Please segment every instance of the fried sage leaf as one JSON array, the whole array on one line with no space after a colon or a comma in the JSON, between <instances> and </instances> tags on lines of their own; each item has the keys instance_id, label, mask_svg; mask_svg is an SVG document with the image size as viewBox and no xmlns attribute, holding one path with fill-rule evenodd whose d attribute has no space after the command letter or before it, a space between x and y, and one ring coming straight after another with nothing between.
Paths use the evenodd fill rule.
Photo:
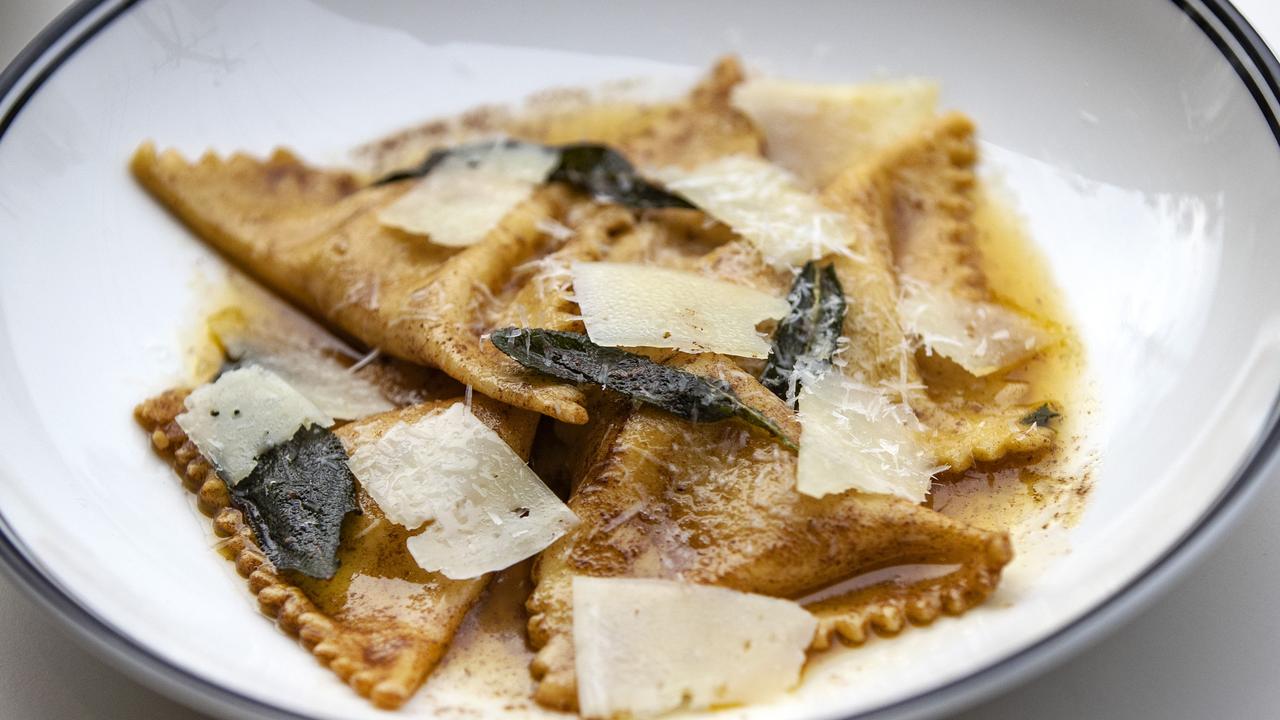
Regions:
<instances>
[{"instance_id":1,"label":"fried sage leaf","mask_svg":"<svg viewBox=\"0 0 1280 720\"><path fill-rule=\"evenodd\" d=\"M354 480L347 463L347 455L340 440L329 430L314 425L300 429L287 441L271 448L262 455L251 474L238 484L229 488L233 505L242 512L255 533L261 548L277 569L292 569L316 578L333 578L339 564L336 556L342 521L346 514L357 509L354 492Z\"/></svg>"},{"instance_id":2,"label":"fried sage leaf","mask_svg":"<svg viewBox=\"0 0 1280 720\"><path fill-rule=\"evenodd\" d=\"M778 437L785 446L795 449L795 445L778 426L761 413L742 402L726 383L656 363L642 356L615 348L596 345L585 334L537 329L526 329L510 327L492 331L489 339L500 350L525 367L568 381L593 383L672 413L693 422L713 422L735 418L764 429Z\"/></svg>"},{"instance_id":3,"label":"fried sage leaf","mask_svg":"<svg viewBox=\"0 0 1280 720\"><path fill-rule=\"evenodd\" d=\"M603 144L577 143L560 146L560 162L548 177L549 181L565 183L598 199L640 209L665 208L695 208L687 200L664 190L640 177L633 166L622 154Z\"/></svg>"},{"instance_id":4,"label":"fried sage leaf","mask_svg":"<svg viewBox=\"0 0 1280 720\"><path fill-rule=\"evenodd\" d=\"M833 266L829 264L819 270L814 260L805 264L793 284L787 298L791 308L776 330L772 349L760 379L762 384L785 401L793 404L800 388L796 370L814 370L829 364L836 351L846 310L845 296Z\"/></svg>"},{"instance_id":5,"label":"fried sage leaf","mask_svg":"<svg viewBox=\"0 0 1280 720\"><path fill-rule=\"evenodd\" d=\"M694 208L687 200L666 191L640 177L633 166L622 154L606 145L591 143L576 143L552 148L559 152L559 161L547 177L547 182L562 182L597 199L639 209L666 208ZM455 154L480 152L501 143L503 147L514 147L525 143L516 139L481 142L434 150L416 167L392 173L374 181L375 186L428 175L448 157Z\"/></svg>"},{"instance_id":6,"label":"fried sage leaf","mask_svg":"<svg viewBox=\"0 0 1280 720\"><path fill-rule=\"evenodd\" d=\"M1030 426L1049 427L1051 422L1061 416L1061 414L1052 409L1048 403L1044 403L1035 410L1025 416L1021 420L1022 424Z\"/></svg>"}]
</instances>

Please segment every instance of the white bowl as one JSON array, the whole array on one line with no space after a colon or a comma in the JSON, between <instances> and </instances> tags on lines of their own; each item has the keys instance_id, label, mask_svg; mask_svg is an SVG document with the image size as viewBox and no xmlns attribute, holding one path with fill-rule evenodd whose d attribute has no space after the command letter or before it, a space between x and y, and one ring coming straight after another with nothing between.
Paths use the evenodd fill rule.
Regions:
<instances>
[{"instance_id":1,"label":"white bowl","mask_svg":"<svg viewBox=\"0 0 1280 720\"><path fill-rule=\"evenodd\" d=\"M1058 552L1037 569L1013 572L994 602L967 615L827 659L799 691L773 704L730 714L764 718L916 717L958 707L1063 657L1137 610L1218 535L1255 489L1276 453L1276 400L1280 392L1280 247L1271 236L1280 225L1279 65L1230 5L1216 0L1039 2L747 3L362 4L337 0L209 3L109 0L77 4L0 75L0 436L0 558L29 591L94 647L138 677L209 711L237 717L381 717L259 615L232 569L213 552L205 525L129 416L134 403L178 378L195 274L216 272L221 262L136 187L124 170L128 154L145 137L188 151L245 149L261 153L282 142L319 161L337 161L350 145L426 117L519 97L550 85L579 85L638 75L688 77L724 50L778 74L823 82L916 74L942 80L946 105L967 111L980 122L987 168L1011 188L1068 299L1086 348L1097 408L1090 420L1094 487L1086 513ZM446 691L430 686L405 715Z\"/></svg>"}]
</instances>

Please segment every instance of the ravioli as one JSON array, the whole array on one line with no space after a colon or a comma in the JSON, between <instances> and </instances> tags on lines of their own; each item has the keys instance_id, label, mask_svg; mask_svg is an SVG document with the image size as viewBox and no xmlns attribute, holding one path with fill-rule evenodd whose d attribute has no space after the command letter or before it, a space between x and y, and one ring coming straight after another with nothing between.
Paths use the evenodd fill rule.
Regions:
<instances>
[{"instance_id":1,"label":"ravioli","mask_svg":"<svg viewBox=\"0 0 1280 720\"><path fill-rule=\"evenodd\" d=\"M531 668L539 683L535 698L550 708L573 710L577 701L572 638L572 578L577 575L674 579L784 598L797 598L862 573L894 565L921 563L960 565L952 574L926 588L910 584L874 597L852 595L818 604L819 646L836 636L853 643L862 642L871 628L900 629L902 617L923 625L943 613L958 614L987 598L1012 554L1008 536L969 527L926 508L892 496L849 492L817 499L795 492L796 456L774 442L733 425L693 425L645 407L619 418L606 448L585 469L568 504L582 523L541 555L533 567L536 586L529 600L529 638L538 652ZM771 393L725 358L703 355L676 357L672 362L698 374L725 378L744 400L793 433L795 416Z\"/></svg>"},{"instance_id":2,"label":"ravioli","mask_svg":"<svg viewBox=\"0 0 1280 720\"><path fill-rule=\"evenodd\" d=\"M977 283L971 249L957 233L972 233L972 165L976 157L970 120L956 113L944 117L921 137L934 143L939 127L961 134L960 141L947 152L925 154L930 162L947 166L933 168L953 179L945 183L913 183L910 171L919 155L912 151L920 140L915 137L844 173L822 191L827 202L849 214L862 229L853 256L833 259L843 287L859 289L850 295L844 333L851 341L843 353L846 374L854 374L864 383L880 385L906 399L928 431L926 437L937 463L959 473L979 461L995 461L1010 454L1040 452L1053 444L1054 434L1050 428L1020 422L1035 406L972 406L937 400L922 382L914 346L902 328L898 307L901 290L893 262L900 255L911 268L928 265L933 273L944 275L959 286ZM930 257L935 250L946 260Z\"/></svg>"},{"instance_id":3,"label":"ravioli","mask_svg":"<svg viewBox=\"0 0 1280 720\"><path fill-rule=\"evenodd\" d=\"M136 419L151 435L154 449L174 466L186 488L196 494L200 510L211 519L223 554L233 562L257 599L260 609L361 695L383 708L397 708L412 696L444 654L465 613L476 603L490 576L457 581L421 569L404 546L409 533L385 518L363 489L356 489L360 514L349 516L343 528L338 573L328 581L290 572L277 572L263 554L239 510L231 507L227 488L175 421L188 392L174 389L140 404L135 412ZM528 457L538 417L476 396L472 409L523 457ZM363 443L371 442L392 427L459 401L453 398L399 409L342 426L335 431L349 452Z\"/></svg>"},{"instance_id":4,"label":"ravioli","mask_svg":"<svg viewBox=\"0 0 1280 720\"><path fill-rule=\"evenodd\" d=\"M910 307L903 307L907 315L915 313L917 324L942 336L936 339L922 338L927 348L956 362L979 377L1017 364L1051 341L1050 333L1017 310L998 303L989 286L975 241L974 200L976 151L973 122L955 112L938 119L885 153L878 161L890 177L893 195L892 230L892 253L899 280Z\"/></svg>"},{"instance_id":5,"label":"ravioli","mask_svg":"<svg viewBox=\"0 0 1280 720\"><path fill-rule=\"evenodd\" d=\"M143 145L133 159L132 169L141 182L200 236L275 291L368 345L407 360L434 366L492 397L571 422L586 421L578 391L531 375L479 341L480 329L474 324L486 299L505 282L512 268L531 259L551 241L537 226L561 215L569 198L563 188L545 187L511 213L483 241L459 251L434 245L382 226L375 212L404 192L405 187L383 186L355 190L356 180L348 174L311 169L283 151L264 162L237 155L225 161L209 156L192 165L173 152L158 155L150 145Z\"/></svg>"},{"instance_id":6,"label":"ravioli","mask_svg":"<svg viewBox=\"0 0 1280 720\"><path fill-rule=\"evenodd\" d=\"M902 277L912 272L975 302L992 302L972 240L973 166L976 156L970 120L954 112L927 125L922 131L883 150L838 176L820 195L826 206L844 214L854 231L849 252L828 256L846 290L848 305L843 334L850 342L839 352L844 372L859 382L880 388L908 402L927 429L926 435L935 463L958 473L978 462L995 462L1008 455L1040 452L1051 446L1055 436L1050 428L1022 423L1036 404L986 405L938 400L922 380L915 345L904 329L901 318ZM783 293L790 279L744 239L734 239L703 260L705 272L776 294ZM900 258L905 270L894 264Z\"/></svg>"}]
</instances>

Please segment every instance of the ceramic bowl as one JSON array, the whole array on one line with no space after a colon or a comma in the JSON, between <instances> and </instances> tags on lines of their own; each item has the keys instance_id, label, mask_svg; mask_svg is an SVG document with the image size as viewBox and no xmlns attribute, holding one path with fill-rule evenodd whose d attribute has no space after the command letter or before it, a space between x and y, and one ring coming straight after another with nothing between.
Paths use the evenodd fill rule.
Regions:
<instances>
[{"instance_id":1,"label":"ceramic bowl","mask_svg":"<svg viewBox=\"0 0 1280 720\"><path fill-rule=\"evenodd\" d=\"M775 718L917 717L956 708L1063 657L1135 611L1227 526L1275 458L1280 369L1279 203L1280 161L1276 61L1228 3L1206 0L1080 0L1073 2L906 0L894 3L572 2L509 4L276 0L272 2L81 2L60 18L0 78L0 229L0 555L11 574L91 645L133 674L210 712L236 717L383 718L262 617L231 568L213 552L205 524L129 416L134 403L178 379L199 276L220 272L220 261L133 184L124 167L133 148L147 137L196 155L207 148L264 153L281 142L318 162L341 162L351 145L428 117L519 98L532 91L640 76L688 79L722 52L737 52L758 69L817 82L923 75L942 82L944 104L971 113L982 131L984 172L1006 187L1054 272L1088 353L1089 431L1083 447L1093 485L1085 513L1050 552L1022 554L993 602L965 616L822 659L796 693L728 716ZM450 702L493 714L483 699L431 682L402 713L406 718Z\"/></svg>"}]
</instances>

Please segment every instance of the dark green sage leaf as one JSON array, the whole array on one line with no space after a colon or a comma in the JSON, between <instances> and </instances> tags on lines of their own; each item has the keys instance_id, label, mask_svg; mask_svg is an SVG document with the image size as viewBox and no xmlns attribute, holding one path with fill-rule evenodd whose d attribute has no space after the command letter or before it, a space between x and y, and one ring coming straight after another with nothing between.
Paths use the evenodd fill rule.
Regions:
<instances>
[{"instance_id":1,"label":"dark green sage leaf","mask_svg":"<svg viewBox=\"0 0 1280 720\"><path fill-rule=\"evenodd\" d=\"M605 145L592 143L577 143L560 147L560 162L548 177L548 181L565 183L600 200L639 209L666 208L695 208L688 201L648 182L638 175L630 162L617 151Z\"/></svg>"},{"instance_id":2,"label":"dark green sage leaf","mask_svg":"<svg viewBox=\"0 0 1280 720\"><path fill-rule=\"evenodd\" d=\"M372 186L379 186L408 179L424 177L436 168L448 157L460 154L481 154L492 150L500 146L510 148L520 145L522 141L508 140L485 141L432 150L420 164L412 168L390 173L374 181Z\"/></svg>"},{"instance_id":3,"label":"dark green sage leaf","mask_svg":"<svg viewBox=\"0 0 1280 720\"><path fill-rule=\"evenodd\" d=\"M313 577L327 579L333 577L339 564L336 556L342 521L346 514L357 509L354 491L354 479L347 465L347 455L340 440L331 432L317 425L299 429L290 440L271 448L260 457L252 473L237 485L229 487L232 504L241 511L254 531L261 549L278 569L292 569Z\"/></svg>"},{"instance_id":4,"label":"dark green sage leaf","mask_svg":"<svg viewBox=\"0 0 1280 720\"><path fill-rule=\"evenodd\" d=\"M846 308L844 292L833 266L829 264L820 269L813 260L804 266L791 287L788 298L791 308L780 322L774 336L773 346L760 379L762 384L788 403L794 404L799 388L799 382L796 376L797 369L816 369L829 364L836 351L838 339L841 335Z\"/></svg>"},{"instance_id":5,"label":"dark green sage leaf","mask_svg":"<svg viewBox=\"0 0 1280 720\"><path fill-rule=\"evenodd\" d=\"M1021 419L1021 423L1025 425L1034 426L1048 427L1054 419L1061 417L1061 414L1053 410L1047 402Z\"/></svg>"},{"instance_id":6,"label":"dark green sage leaf","mask_svg":"<svg viewBox=\"0 0 1280 720\"><path fill-rule=\"evenodd\" d=\"M627 159L615 150L605 145L590 143L576 143L552 148L559 152L559 162L547 177L547 182L562 182L597 199L639 209L666 208L694 208L689 202L641 178ZM375 181L374 186L426 176L448 157L455 155L475 154L489 151L500 145L509 148L527 143L510 139L467 144L432 151L417 167L391 173Z\"/></svg>"},{"instance_id":7,"label":"dark green sage leaf","mask_svg":"<svg viewBox=\"0 0 1280 720\"><path fill-rule=\"evenodd\" d=\"M615 348L599 346L583 334L540 329L525 329L511 327L492 331L489 339L500 350L525 367L568 381L593 383L672 413L693 422L713 422L735 418L760 427L775 435L788 447L794 449L795 445L778 426L761 413L742 402L727 383L656 363L642 356Z\"/></svg>"}]
</instances>

